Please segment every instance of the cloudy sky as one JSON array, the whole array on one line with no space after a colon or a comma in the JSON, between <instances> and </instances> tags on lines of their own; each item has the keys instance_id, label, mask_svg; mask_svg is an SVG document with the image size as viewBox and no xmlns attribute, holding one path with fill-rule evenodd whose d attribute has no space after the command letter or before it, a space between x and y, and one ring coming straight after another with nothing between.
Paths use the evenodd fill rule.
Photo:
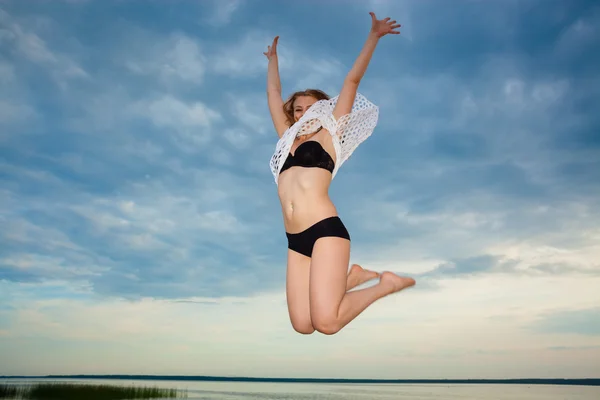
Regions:
<instances>
[{"instance_id":1,"label":"cloudy sky","mask_svg":"<svg viewBox=\"0 0 600 400\"><path fill-rule=\"evenodd\" d=\"M280 2L273 0L166 1L34 1L0 0L0 355L0 374L173 374L365 378L591 377L600 371L600 31L600 8L594 1L514 0ZM376 303L336 336L296 334L290 325L285 304L286 237L269 161L277 139L266 106L266 47L278 34L284 96L299 88L316 87L336 94L370 30L370 11L399 20L402 34L382 39L359 91L380 107L379 125L335 178L330 193L353 239L351 260L368 268L412 275L418 282L414 288Z\"/></svg>"}]
</instances>

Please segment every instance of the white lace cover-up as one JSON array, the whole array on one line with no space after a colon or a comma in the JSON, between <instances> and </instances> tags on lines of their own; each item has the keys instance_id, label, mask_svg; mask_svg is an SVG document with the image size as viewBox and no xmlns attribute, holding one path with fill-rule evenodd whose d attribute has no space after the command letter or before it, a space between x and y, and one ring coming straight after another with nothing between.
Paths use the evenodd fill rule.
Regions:
<instances>
[{"instance_id":1,"label":"white lace cover-up","mask_svg":"<svg viewBox=\"0 0 600 400\"><path fill-rule=\"evenodd\" d=\"M379 111L378 107L369 101L361 94L357 93L350 113L343 116L336 121L333 115L333 111L339 96L326 100L316 101L297 122L286 130L277 143L275 151L270 161L270 167L277 185L279 172L289 153L296 137L311 134L321 127L325 128L331 135L336 154L336 161L332 176L332 180L341 166L352 154L359 145L371 135L378 121Z\"/></svg>"}]
</instances>

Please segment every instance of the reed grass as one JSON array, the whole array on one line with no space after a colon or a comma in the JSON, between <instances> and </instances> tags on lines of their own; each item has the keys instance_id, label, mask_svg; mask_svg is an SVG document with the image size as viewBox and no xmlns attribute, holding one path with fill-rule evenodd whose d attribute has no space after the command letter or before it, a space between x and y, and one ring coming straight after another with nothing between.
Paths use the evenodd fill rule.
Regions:
<instances>
[{"instance_id":1,"label":"reed grass","mask_svg":"<svg viewBox=\"0 0 600 400\"><path fill-rule=\"evenodd\" d=\"M0 399L15 399L21 397L22 392L21 388L15 385L12 385L0 384Z\"/></svg>"},{"instance_id":2,"label":"reed grass","mask_svg":"<svg viewBox=\"0 0 600 400\"><path fill-rule=\"evenodd\" d=\"M21 386L6 384L0 384L0 399L50 400L115 400L138 399L169 398L187 398L187 392L174 389L166 389L155 387L121 386L102 384L95 385L91 384L69 383L53 382L51 383L38 383L31 386Z\"/></svg>"}]
</instances>

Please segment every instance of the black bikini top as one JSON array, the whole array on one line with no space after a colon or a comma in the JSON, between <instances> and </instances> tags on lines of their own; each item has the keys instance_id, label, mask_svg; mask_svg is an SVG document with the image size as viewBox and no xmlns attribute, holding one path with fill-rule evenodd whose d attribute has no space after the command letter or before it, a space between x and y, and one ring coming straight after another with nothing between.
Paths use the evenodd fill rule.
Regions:
<instances>
[{"instance_id":1,"label":"black bikini top","mask_svg":"<svg viewBox=\"0 0 600 400\"><path fill-rule=\"evenodd\" d=\"M287 158L280 171L280 174L287 169L294 166L323 168L331 172L334 170L335 164L332 158L318 141L309 140L299 145L294 154L289 153Z\"/></svg>"}]
</instances>

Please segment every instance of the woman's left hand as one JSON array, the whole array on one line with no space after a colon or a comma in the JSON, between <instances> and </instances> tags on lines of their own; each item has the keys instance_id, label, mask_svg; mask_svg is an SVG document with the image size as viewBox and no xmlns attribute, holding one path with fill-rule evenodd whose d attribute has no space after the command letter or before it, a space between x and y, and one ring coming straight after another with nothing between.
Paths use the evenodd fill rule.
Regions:
<instances>
[{"instance_id":1,"label":"woman's left hand","mask_svg":"<svg viewBox=\"0 0 600 400\"><path fill-rule=\"evenodd\" d=\"M372 23L371 32L379 38L384 36L387 34L400 34L400 32L395 30L401 26L400 24L396 24L396 20L390 21L390 18L388 17L381 20L377 20L375 15L373 12L369 12L372 18Z\"/></svg>"}]
</instances>

